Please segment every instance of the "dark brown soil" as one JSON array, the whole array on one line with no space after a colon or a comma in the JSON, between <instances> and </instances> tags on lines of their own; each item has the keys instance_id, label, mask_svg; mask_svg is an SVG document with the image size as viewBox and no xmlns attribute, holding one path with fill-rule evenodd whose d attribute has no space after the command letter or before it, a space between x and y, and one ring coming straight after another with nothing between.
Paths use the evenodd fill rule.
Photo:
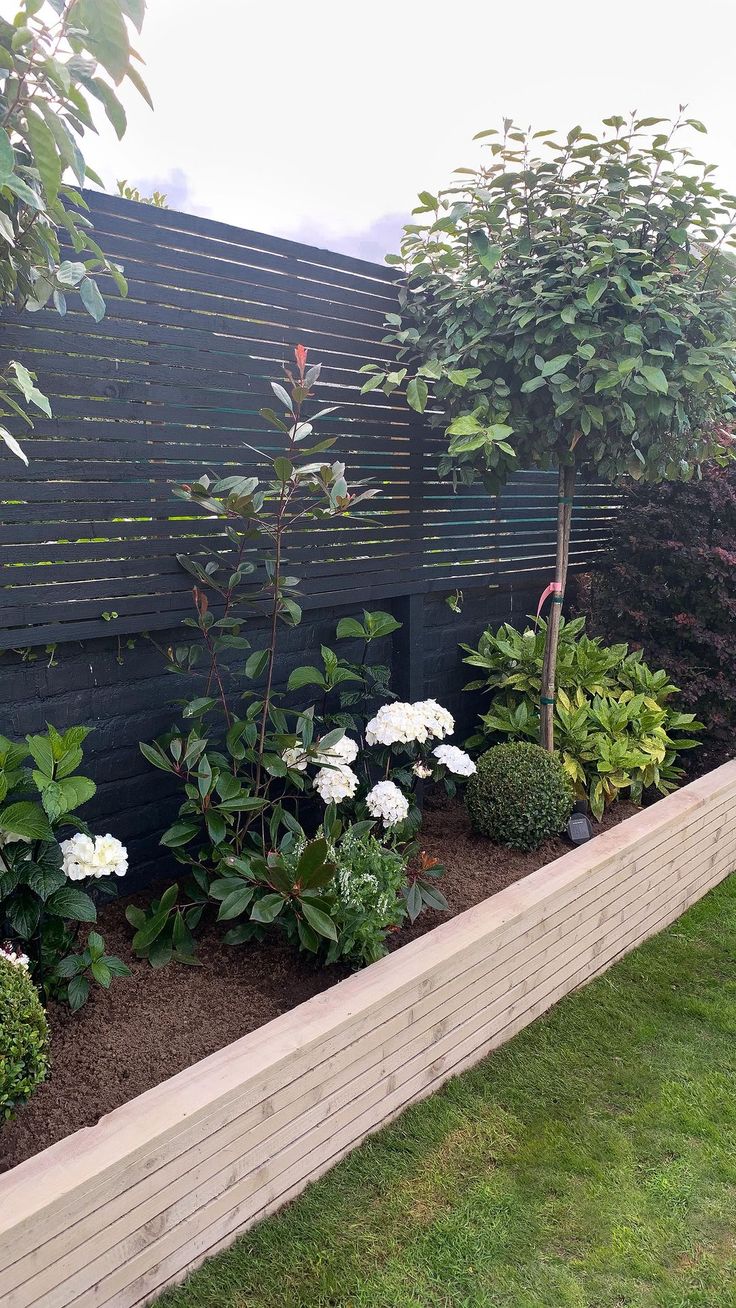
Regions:
<instances>
[{"instance_id":1,"label":"dark brown soil","mask_svg":"<svg viewBox=\"0 0 736 1308\"><path fill-rule=\"evenodd\" d=\"M99 925L108 949L131 965L133 976L115 981L109 993L97 989L86 1007L75 1015L61 1005L51 1004L49 1013L52 1035L52 1074L14 1121L0 1125L0 1171L6 1170L81 1127L93 1125L107 1112L334 984L348 974L345 967L320 968L276 937L264 943L233 948L222 945L219 931L210 927L201 938L198 968L172 964L159 972L130 954L130 933L122 899L101 911ZM421 835L422 847L446 866L440 885L451 907L449 916L457 914L570 850L563 839L550 840L534 853L524 854L498 847L471 832L464 807L460 803L427 809ZM393 950L447 920L448 914L431 911L392 937ZM600 831L631 815L631 805L619 802L596 830Z\"/></svg>"}]
</instances>

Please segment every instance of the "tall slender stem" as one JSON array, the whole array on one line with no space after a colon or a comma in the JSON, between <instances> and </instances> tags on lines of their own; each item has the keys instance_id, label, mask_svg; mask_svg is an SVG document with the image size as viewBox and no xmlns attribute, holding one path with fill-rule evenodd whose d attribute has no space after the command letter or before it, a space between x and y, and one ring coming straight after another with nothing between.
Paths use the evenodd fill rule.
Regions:
<instances>
[{"instance_id":1,"label":"tall slender stem","mask_svg":"<svg viewBox=\"0 0 736 1308\"><path fill-rule=\"evenodd\" d=\"M552 596L545 643L540 702L540 745L550 751L554 751L554 703L555 695L557 655L562 608L568 568L573 498L575 485L576 469L574 464L559 466L555 582L555 592Z\"/></svg>"}]
</instances>

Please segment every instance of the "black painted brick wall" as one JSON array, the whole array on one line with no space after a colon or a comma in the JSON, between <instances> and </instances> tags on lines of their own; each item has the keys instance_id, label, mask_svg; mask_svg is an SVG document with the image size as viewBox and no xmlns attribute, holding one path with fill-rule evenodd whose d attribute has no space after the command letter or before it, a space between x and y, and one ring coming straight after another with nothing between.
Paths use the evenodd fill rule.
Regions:
<instances>
[{"instance_id":1,"label":"black painted brick wall","mask_svg":"<svg viewBox=\"0 0 736 1308\"><path fill-rule=\"evenodd\" d=\"M167 875L178 867L158 845L158 836L175 814L179 799L172 779L149 766L138 751L139 740L151 740L177 720L176 700L190 694L186 680L166 672L160 652L142 635L130 651L114 637L57 646L53 662L39 650L35 661L24 661L21 655L9 650L0 660L0 733L17 738L42 729L47 721L62 729L81 722L94 728L86 743L86 773L96 781L99 793L85 809L85 817L99 831L111 831L129 847L131 872L127 885L131 889L155 877ZM416 635L424 650L418 666L424 681L423 695L441 701L457 718L456 744L470 731L479 701L461 691L470 671L463 666L459 641L475 642L486 622L499 623L511 617L519 619L534 608L537 593L514 589L505 592L474 590L466 593L461 614L453 614L442 595L425 598L423 630ZM307 611L300 627L281 630L277 680L283 684L292 668L304 662L319 662L320 644L332 645L338 617L355 612L354 605L339 609ZM401 650L388 640L374 652L379 659L392 660L394 688L401 694L407 694L407 670ZM188 639L181 628L155 636L159 646ZM346 657L358 657L358 650L342 641L337 648ZM258 630L247 631L255 649L266 643Z\"/></svg>"}]
</instances>

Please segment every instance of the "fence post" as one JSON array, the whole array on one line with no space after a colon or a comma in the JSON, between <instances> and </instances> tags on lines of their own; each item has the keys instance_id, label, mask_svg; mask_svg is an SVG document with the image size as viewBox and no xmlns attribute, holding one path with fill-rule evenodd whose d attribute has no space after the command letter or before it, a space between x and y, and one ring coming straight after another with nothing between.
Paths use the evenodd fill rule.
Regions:
<instances>
[{"instance_id":1,"label":"fence post","mask_svg":"<svg viewBox=\"0 0 736 1308\"><path fill-rule=\"evenodd\" d=\"M395 618L403 624L393 635L393 683L395 689L404 701L413 702L424 698L425 677L424 672L425 647L424 626L424 594L417 592L396 598L393 608Z\"/></svg>"}]
</instances>

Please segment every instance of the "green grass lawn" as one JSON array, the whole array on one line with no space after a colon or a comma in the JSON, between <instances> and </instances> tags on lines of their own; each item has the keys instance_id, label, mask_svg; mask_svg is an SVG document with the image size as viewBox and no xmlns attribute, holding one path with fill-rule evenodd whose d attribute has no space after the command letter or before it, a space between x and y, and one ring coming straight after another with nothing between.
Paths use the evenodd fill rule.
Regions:
<instances>
[{"instance_id":1,"label":"green grass lawn","mask_svg":"<svg viewBox=\"0 0 736 1308\"><path fill-rule=\"evenodd\" d=\"M161 1308L519 1308L736 1308L736 876L665 932L517 1037L510 1044L372 1139L283 1213L258 1227L158 1303Z\"/></svg>"}]
</instances>

